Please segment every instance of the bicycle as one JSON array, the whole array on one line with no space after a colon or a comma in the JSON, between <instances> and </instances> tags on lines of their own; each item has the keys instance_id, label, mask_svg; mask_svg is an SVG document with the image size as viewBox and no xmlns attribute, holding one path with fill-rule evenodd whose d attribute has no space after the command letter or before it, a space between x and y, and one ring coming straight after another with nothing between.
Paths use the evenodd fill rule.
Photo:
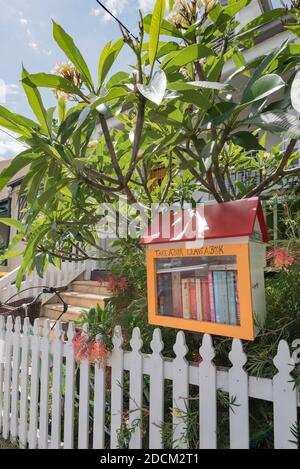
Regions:
<instances>
[{"instance_id":1,"label":"bicycle","mask_svg":"<svg viewBox=\"0 0 300 469\"><path fill-rule=\"evenodd\" d=\"M63 310L59 317L51 328L53 330L56 324L63 316L68 310L68 305L63 299L60 294L67 290L67 287L56 287L40 286L38 287L30 287L22 290L13 295L7 300L4 303L0 302L0 314L7 316L20 317L24 318L29 317L31 323L33 324L34 320L40 317L41 302L40 300L43 294L51 294L57 296L60 301L63 305ZM27 299L23 299L12 302L13 299L22 294L28 291L34 290L38 288L42 289L35 297Z\"/></svg>"}]
</instances>

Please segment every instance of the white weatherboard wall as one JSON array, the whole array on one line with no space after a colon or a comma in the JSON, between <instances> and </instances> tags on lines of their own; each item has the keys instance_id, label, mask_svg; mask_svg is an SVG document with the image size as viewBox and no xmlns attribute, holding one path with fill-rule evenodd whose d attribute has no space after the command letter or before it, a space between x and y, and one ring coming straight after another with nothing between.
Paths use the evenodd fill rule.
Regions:
<instances>
[{"instance_id":1,"label":"white weatherboard wall","mask_svg":"<svg viewBox=\"0 0 300 469\"><path fill-rule=\"evenodd\" d=\"M300 405L299 395L291 376L294 366L287 343L282 341L273 362L277 370L273 379L263 379L248 375L244 369L247 359L239 340L233 340L229 359L232 366L228 369L218 369L214 363L215 350L211 336L205 335L199 350L202 360L200 364L190 363L185 359L188 351L183 333L179 331L174 347L175 359L163 357L163 345L160 330L155 330L151 344L152 353L148 355L142 353L142 339L138 327L133 332L130 351L124 351L121 327L116 328L113 340L114 348L105 369L82 361L79 367L75 364L73 349L74 324L70 323L66 341L62 340L61 324L57 322L55 340L50 340L48 324L44 325L45 337L39 336L39 319L31 328L27 318L22 329L19 317L14 326L10 317L6 323L0 315L0 339L6 342L6 361L0 364L0 433L3 438L18 441L21 448L83 448L120 448L120 429L129 418L130 437L129 448L134 449L142 448L163 449L162 432L165 410L166 379L172 392L173 406L173 448L190 448L186 433L186 413L189 406L190 385L196 386L200 392L196 398L199 411L199 449L213 449L218 447L217 432L217 390L228 393L229 402L235 403L228 407L230 428L229 443L231 449L248 449L250 445L249 416L249 403L252 398L273 403L274 448L279 449L298 449L292 431L297 422L297 409ZM129 377L129 402L124 396L123 387L125 372ZM143 402L143 387L145 376L149 385L149 402ZM145 431L145 414L147 419L147 427ZM84 327L83 335L88 332Z\"/></svg>"}]
</instances>

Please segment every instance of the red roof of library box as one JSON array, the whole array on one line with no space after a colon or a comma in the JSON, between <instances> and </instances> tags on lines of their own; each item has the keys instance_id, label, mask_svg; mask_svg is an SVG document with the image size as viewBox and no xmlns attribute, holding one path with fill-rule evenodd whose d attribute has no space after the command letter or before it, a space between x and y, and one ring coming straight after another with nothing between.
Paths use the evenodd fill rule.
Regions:
<instances>
[{"instance_id":1,"label":"red roof of library box","mask_svg":"<svg viewBox=\"0 0 300 469\"><path fill-rule=\"evenodd\" d=\"M195 241L199 239L205 240L236 237L246 237L251 236L254 232L257 221L264 242L269 242L268 230L266 224L262 207L259 198L252 198L243 200L216 204L203 205L195 209L191 209L161 213L155 217L149 226L147 232L141 239L140 244L145 245L179 242Z\"/></svg>"}]
</instances>

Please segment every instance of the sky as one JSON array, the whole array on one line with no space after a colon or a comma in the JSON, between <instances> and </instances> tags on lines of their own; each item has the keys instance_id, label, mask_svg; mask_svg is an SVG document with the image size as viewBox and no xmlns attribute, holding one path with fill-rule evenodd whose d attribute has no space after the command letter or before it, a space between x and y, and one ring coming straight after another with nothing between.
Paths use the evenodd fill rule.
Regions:
<instances>
[{"instance_id":1,"label":"sky","mask_svg":"<svg viewBox=\"0 0 300 469\"><path fill-rule=\"evenodd\" d=\"M3 89L5 93L5 106L15 112L30 116L30 111L24 93L19 82L21 73L22 63L30 73L45 72L50 73L56 62L65 61L65 57L56 44L52 36L52 18L61 25L74 39L86 60L95 78L100 53L102 49L109 40L117 40L120 36L120 31L118 26L99 6L95 0L0 0L0 104L3 104ZM109 9L123 21L133 34L137 34L137 24L139 7L145 12L153 7L155 0L103 0ZM0 160L10 158L20 152L22 148L20 144L2 132L0 132ZM129 63L128 48L118 58L118 68L123 69ZM54 97L51 92L44 93L46 106L53 105ZM280 0L273 0L274 6L280 6Z\"/></svg>"},{"instance_id":2,"label":"sky","mask_svg":"<svg viewBox=\"0 0 300 469\"><path fill-rule=\"evenodd\" d=\"M54 41L52 34L52 18L61 25L74 39L86 60L96 80L96 73L100 52L108 41L120 39L120 30L116 22L108 17L98 5L95 0L0 0L0 103L15 112L29 116L30 112L24 93L19 82L23 63L25 67L30 73L44 72L51 73L56 62L65 62L66 58ZM134 34L138 34L137 27L138 13L139 7L146 12L153 7L155 0L104 0L109 9L120 18ZM23 148L15 141L0 131L0 159L10 158L19 152ZM129 63L128 50L119 56L118 67L125 67ZM54 97L50 91L45 96L46 106L53 105ZM3 98L3 88L5 88L5 104Z\"/></svg>"}]
</instances>

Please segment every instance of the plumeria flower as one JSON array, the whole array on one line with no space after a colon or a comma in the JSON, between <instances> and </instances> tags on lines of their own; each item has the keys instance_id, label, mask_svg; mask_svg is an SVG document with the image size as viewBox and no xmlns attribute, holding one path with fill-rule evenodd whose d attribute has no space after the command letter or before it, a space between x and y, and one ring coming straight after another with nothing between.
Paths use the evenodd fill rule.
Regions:
<instances>
[{"instance_id":1,"label":"plumeria flower","mask_svg":"<svg viewBox=\"0 0 300 469\"><path fill-rule=\"evenodd\" d=\"M205 9L205 12L208 14L214 7L218 2L218 0L200 0L200 2Z\"/></svg>"},{"instance_id":2,"label":"plumeria flower","mask_svg":"<svg viewBox=\"0 0 300 469\"><path fill-rule=\"evenodd\" d=\"M82 86L82 82L80 73L72 63L69 61L65 63L59 62L55 64L54 68L51 73L55 75L66 79L72 83L79 88ZM65 92L59 90L55 90L55 95L56 93L57 98L61 98L67 101L74 100L75 98L74 96Z\"/></svg>"}]
</instances>

